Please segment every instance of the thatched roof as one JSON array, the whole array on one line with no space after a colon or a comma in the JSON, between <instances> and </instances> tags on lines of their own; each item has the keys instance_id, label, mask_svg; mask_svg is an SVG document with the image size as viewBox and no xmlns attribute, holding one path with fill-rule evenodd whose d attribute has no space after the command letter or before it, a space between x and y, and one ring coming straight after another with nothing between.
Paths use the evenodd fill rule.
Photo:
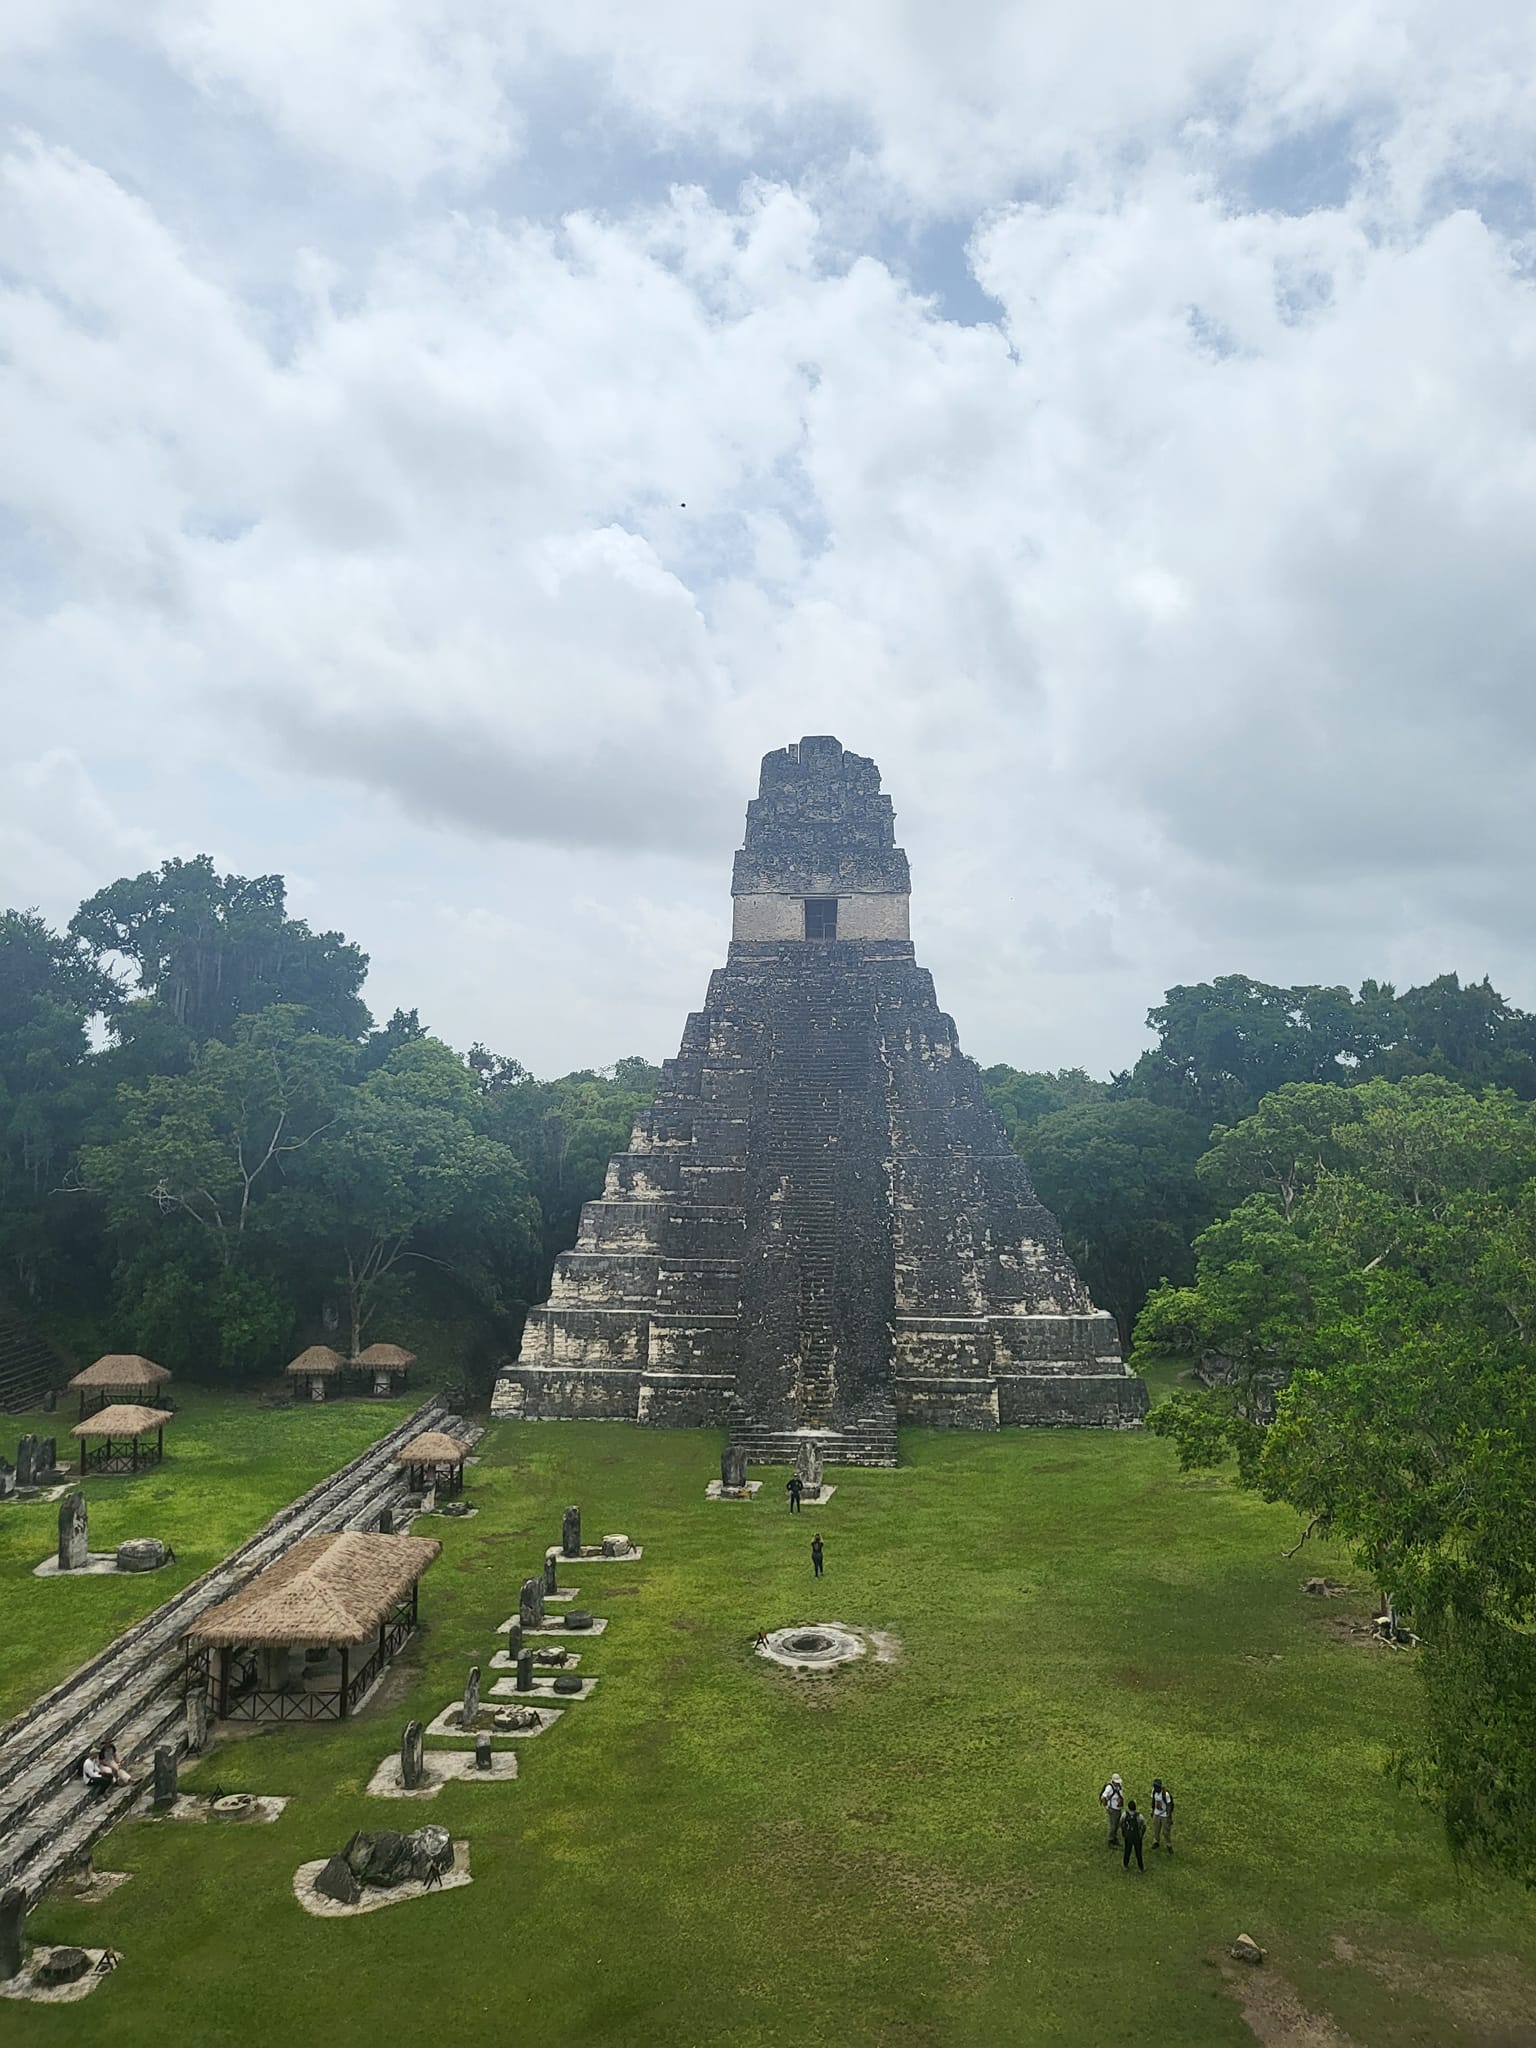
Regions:
<instances>
[{"instance_id":1,"label":"thatched roof","mask_svg":"<svg viewBox=\"0 0 1536 2048\"><path fill-rule=\"evenodd\" d=\"M337 1351L325 1345L312 1345L291 1361L286 1370L289 1374L310 1376L335 1374L344 1370L345 1362Z\"/></svg>"},{"instance_id":2,"label":"thatched roof","mask_svg":"<svg viewBox=\"0 0 1536 2048\"><path fill-rule=\"evenodd\" d=\"M70 1379L67 1384L70 1390L133 1388L149 1389L172 1379L170 1371L142 1356L130 1354L109 1354L102 1357Z\"/></svg>"},{"instance_id":3,"label":"thatched roof","mask_svg":"<svg viewBox=\"0 0 1536 2048\"><path fill-rule=\"evenodd\" d=\"M385 1370L403 1370L416 1363L416 1355L394 1344L374 1343L357 1355L353 1362L356 1366Z\"/></svg>"},{"instance_id":4,"label":"thatched roof","mask_svg":"<svg viewBox=\"0 0 1536 2048\"><path fill-rule=\"evenodd\" d=\"M467 1445L442 1431L429 1430L412 1439L395 1454L395 1463L408 1466L462 1462L467 1454Z\"/></svg>"},{"instance_id":5,"label":"thatched roof","mask_svg":"<svg viewBox=\"0 0 1536 2048\"><path fill-rule=\"evenodd\" d=\"M73 1426L70 1433L77 1438L138 1437L155 1431L174 1418L171 1412L139 1405L118 1403L105 1406L89 1417Z\"/></svg>"},{"instance_id":6,"label":"thatched roof","mask_svg":"<svg viewBox=\"0 0 1536 2048\"><path fill-rule=\"evenodd\" d=\"M240 1591L202 1614L186 1634L193 1645L356 1645L372 1638L381 1624L442 1551L437 1539L342 1531L303 1537Z\"/></svg>"}]
</instances>

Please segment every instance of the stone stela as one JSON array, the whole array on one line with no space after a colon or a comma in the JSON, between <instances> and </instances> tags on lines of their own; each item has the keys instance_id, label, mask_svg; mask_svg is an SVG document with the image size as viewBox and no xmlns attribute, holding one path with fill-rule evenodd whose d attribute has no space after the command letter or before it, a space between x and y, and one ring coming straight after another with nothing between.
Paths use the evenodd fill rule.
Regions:
<instances>
[{"instance_id":1,"label":"stone stela","mask_svg":"<svg viewBox=\"0 0 1536 2048\"><path fill-rule=\"evenodd\" d=\"M500 1375L492 1405L497 1416L614 1418L661 1426L726 1427L755 1463L791 1464L809 1430L827 1463L894 1464L896 1422L990 1429L1016 1424L1134 1426L1146 1410L1146 1386L1124 1366L1114 1319L1094 1307L1000 1122L909 940L910 877L876 765L823 735L766 755L733 874L733 941L625 1153L611 1160L602 1197L584 1206L577 1245L557 1258L550 1300L529 1312L519 1359Z\"/></svg>"},{"instance_id":2,"label":"stone stela","mask_svg":"<svg viewBox=\"0 0 1536 2048\"><path fill-rule=\"evenodd\" d=\"M58 1519L58 1567L61 1572L84 1570L88 1562L88 1507L83 1493L73 1491L60 1503Z\"/></svg>"}]
</instances>

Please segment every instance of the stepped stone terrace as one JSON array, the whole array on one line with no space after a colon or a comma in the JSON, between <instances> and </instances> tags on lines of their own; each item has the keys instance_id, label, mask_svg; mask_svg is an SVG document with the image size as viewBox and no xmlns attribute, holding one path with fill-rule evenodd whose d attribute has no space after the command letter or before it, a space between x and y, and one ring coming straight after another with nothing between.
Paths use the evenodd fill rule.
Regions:
<instances>
[{"instance_id":1,"label":"stepped stone terrace","mask_svg":"<svg viewBox=\"0 0 1536 2048\"><path fill-rule=\"evenodd\" d=\"M584 1208L577 1245L557 1259L550 1300L530 1313L519 1357L499 1378L493 1404L497 1416L622 1418L659 1426L724 1426L755 1461L788 1461L809 1440L833 1463L894 1463L896 1422L988 1429L1014 1424L1132 1426L1146 1411L1145 1386L1125 1368L1113 1319L1095 1308L985 1095L909 939L910 874L876 765L824 736L767 755L733 874L733 941L625 1153L610 1162L603 1196Z\"/></svg>"}]
</instances>

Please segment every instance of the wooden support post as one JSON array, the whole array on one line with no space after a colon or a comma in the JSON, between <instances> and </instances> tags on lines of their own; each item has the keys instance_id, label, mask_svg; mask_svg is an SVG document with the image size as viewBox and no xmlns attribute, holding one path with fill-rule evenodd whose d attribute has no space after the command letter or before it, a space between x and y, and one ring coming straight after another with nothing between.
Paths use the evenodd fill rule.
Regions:
<instances>
[{"instance_id":1,"label":"wooden support post","mask_svg":"<svg viewBox=\"0 0 1536 2048\"><path fill-rule=\"evenodd\" d=\"M340 1718L347 1718L351 1710L348 1696L349 1686L349 1650L344 1644L341 1648L341 1697Z\"/></svg>"},{"instance_id":2,"label":"wooden support post","mask_svg":"<svg viewBox=\"0 0 1536 2048\"><path fill-rule=\"evenodd\" d=\"M219 1669L218 1710L220 1718L227 1718L229 1708L230 1648L222 1645L219 1651Z\"/></svg>"}]
</instances>

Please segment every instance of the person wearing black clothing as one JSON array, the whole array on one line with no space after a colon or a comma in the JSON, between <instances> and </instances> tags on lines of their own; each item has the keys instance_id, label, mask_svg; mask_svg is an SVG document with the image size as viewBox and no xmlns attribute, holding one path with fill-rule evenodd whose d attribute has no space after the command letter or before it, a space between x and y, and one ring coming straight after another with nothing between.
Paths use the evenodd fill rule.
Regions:
<instances>
[{"instance_id":1,"label":"person wearing black clothing","mask_svg":"<svg viewBox=\"0 0 1536 2048\"><path fill-rule=\"evenodd\" d=\"M819 1534L812 1539L811 1552L815 1577L820 1578L823 1574L823 1543Z\"/></svg>"},{"instance_id":2,"label":"person wearing black clothing","mask_svg":"<svg viewBox=\"0 0 1536 2048\"><path fill-rule=\"evenodd\" d=\"M1133 1850L1138 1870L1144 1870L1142 1845L1146 1823L1138 1811L1135 1801L1131 1800L1127 1805L1121 1824L1121 1837L1123 1845L1123 1868L1128 1869Z\"/></svg>"},{"instance_id":3,"label":"person wearing black clothing","mask_svg":"<svg viewBox=\"0 0 1536 2048\"><path fill-rule=\"evenodd\" d=\"M791 1513L801 1513L801 1502L803 1487L798 1474L792 1474L787 1484L786 1490L789 1497L789 1508Z\"/></svg>"}]
</instances>

